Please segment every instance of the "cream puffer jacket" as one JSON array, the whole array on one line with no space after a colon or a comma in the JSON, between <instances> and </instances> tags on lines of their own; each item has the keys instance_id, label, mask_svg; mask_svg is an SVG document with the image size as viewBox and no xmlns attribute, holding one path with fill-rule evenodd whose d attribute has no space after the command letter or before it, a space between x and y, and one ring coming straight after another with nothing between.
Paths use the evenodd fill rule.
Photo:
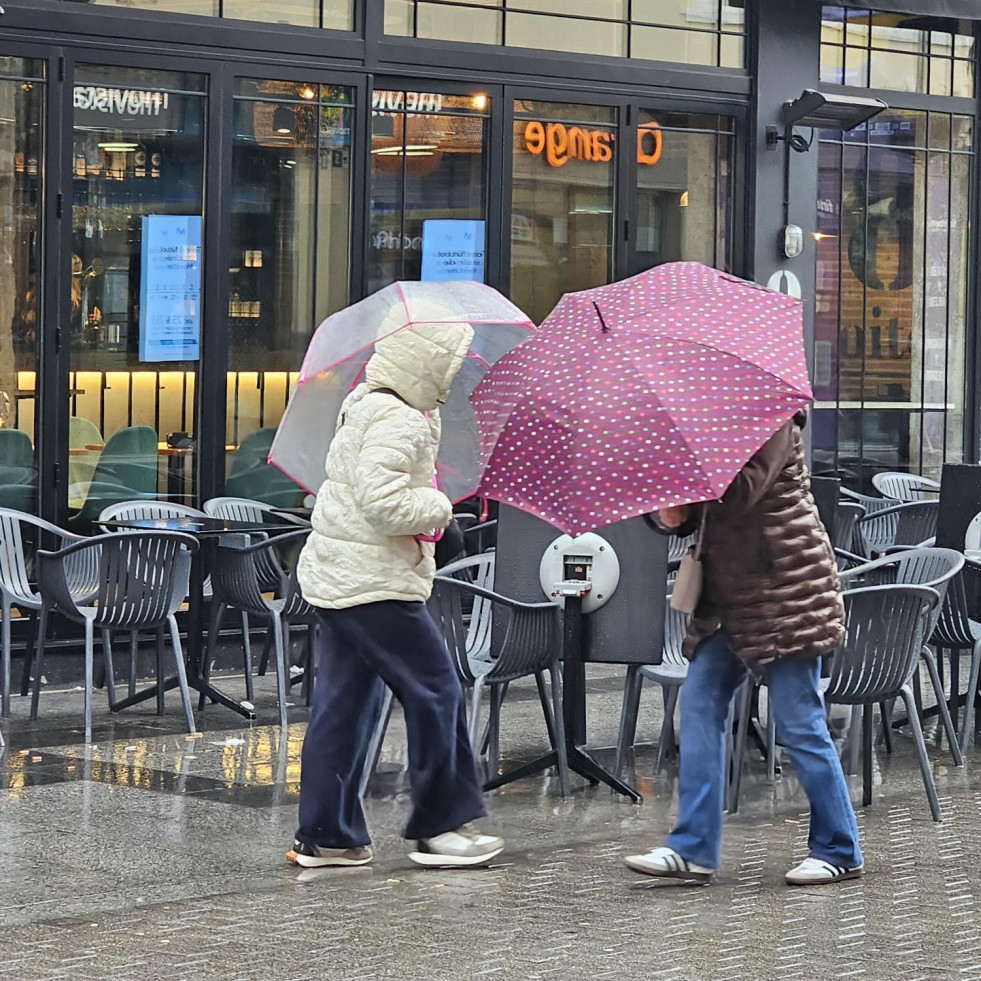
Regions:
<instances>
[{"instance_id":1,"label":"cream puffer jacket","mask_svg":"<svg viewBox=\"0 0 981 981\"><path fill-rule=\"evenodd\" d=\"M427 601L435 574L434 545L414 538L446 526L452 518L452 502L432 485L440 434L439 404L444 403L472 340L473 329L465 323L418 323L379 340L367 365L365 379L344 401L326 463L326 480L319 491L312 518L313 530L300 556L297 573L304 598L315 607L341 609L386 600Z\"/></svg>"}]
</instances>

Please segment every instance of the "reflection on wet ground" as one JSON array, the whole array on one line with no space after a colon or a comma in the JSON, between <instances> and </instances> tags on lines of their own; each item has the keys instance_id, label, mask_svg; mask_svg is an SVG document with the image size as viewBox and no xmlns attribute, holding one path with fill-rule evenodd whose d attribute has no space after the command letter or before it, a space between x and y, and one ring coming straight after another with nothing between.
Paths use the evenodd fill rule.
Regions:
<instances>
[{"instance_id":1,"label":"reflection on wet ground","mask_svg":"<svg viewBox=\"0 0 981 981\"><path fill-rule=\"evenodd\" d=\"M30 724L25 700L14 699L14 717L3 725L10 747L0 761L0 927L0 979L261 979L268 981L311 979L576 978L774 979L860 977L890 979L981 978L981 872L974 858L981 841L981 751L972 750L966 767L957 771L933 740L931 750L945 821L932 824L909 740L899 735L893 755L877 758L875 802L860 815L870 872L866 879L830 889L792 892L781 885L782 872L806 853L806 802L789 769L770 787L757 756L752 758L739 814L729 819L722 876L710 889L640 889L618 860L624 853L656 843L672 821L675 770L672 763L655 779L650 745L639 748L636 779L646 801L638 807L580 783L565 802L547 775L513 785L488 797L488 826L507 835L511 847L493 869L455 874L416 870L398 833L407 815L404 727L395 717L365 808L375 834L377 864L361 870L300 873L282 860L293 831L305 708L295 706L285 735L274 724L273 684L258 682L258 722L249 727L215 706L200 715L201 734L183 734L176 702L162 719L143 708L109 719L98 705L93 745L82 743L80 692L44 694L40 721ZM517 685L505 702L502 748L512 761L537 755L546 740L534 689ZM616 740L622 673L598 667L590 678L590 742L607 747ZM659 729L660 697L646 690L638 735L651 740Z\"/></svg>"}]
</instances>

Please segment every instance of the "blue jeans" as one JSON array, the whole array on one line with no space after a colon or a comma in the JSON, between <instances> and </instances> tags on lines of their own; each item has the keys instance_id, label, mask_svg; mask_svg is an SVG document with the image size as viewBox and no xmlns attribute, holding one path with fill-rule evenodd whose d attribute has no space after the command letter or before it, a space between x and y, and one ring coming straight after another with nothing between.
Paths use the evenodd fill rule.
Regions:
<instances>
[{"instance_id":1,"label":"blue jeans","mask_svg":"<svg viewBox=\"0 0 981 981\"><path fill-rule=\"evenodd\" d=\"M679 697L681 714L679 795L680 807L678 822L665 843L688 862L715 870L720 866L725 782L726 723L730 701L747 672L732 652L728 638L721 630L701 644L693 660ZM789 752L793 768L811 803L811 817L809 843L810 856L840 867L855 868L863 863L856 820L841 764L827 726L823 697L819 691L820 659L784 659L765 666L770 705L775 714L778 740Z\"/></svg>"}]
</instances>

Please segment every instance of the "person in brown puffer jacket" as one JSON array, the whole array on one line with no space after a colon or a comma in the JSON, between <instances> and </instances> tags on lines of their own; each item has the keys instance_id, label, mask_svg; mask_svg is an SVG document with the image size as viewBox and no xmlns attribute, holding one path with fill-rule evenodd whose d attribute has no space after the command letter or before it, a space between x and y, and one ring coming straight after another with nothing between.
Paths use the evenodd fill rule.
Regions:
<instances>
[{"instance_id":1,"label":"person in brown puffer jacket","mask_svg":"<svg viewBox=\"0 0 981 981\"><path fill-rule=\"evenodd\" d=\"M809 857L785 877L791 885L815 885L860 876L864 870L857 825L840 761L828 731L820 687L820 658L834 651L845 638L844 608L834 554L811 494L802 436L806 415L803 411L778 431L744 467L721 499L694 507L664 509L657 522L668 533L687 535L701 527L704 585L684 646L691 663L681 694L679 818L664 847L625 859L629 867L644 874L700 882L710 881L720 864L725 773L725 730L729 704L749 669L764 673L780 742L789 752L795 771L812 804Z\"/></svg>"}]
</instances>

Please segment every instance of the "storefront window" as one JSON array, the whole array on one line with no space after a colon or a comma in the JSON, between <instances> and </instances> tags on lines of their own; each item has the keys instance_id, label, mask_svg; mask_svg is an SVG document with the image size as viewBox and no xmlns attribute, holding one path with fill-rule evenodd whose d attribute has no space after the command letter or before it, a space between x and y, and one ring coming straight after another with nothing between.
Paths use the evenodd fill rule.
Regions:
<instances>
[{"instance_id":1,"label":"storefront window","mask_svg":"<svg viewBox=\"0 0 981 981\"><path fill-rule=\"evenodd\" d=\"M486 162L490 101L483 93L462 96L434 93L376 90L372 96L371 211L368 250L367 288L369 293L398 280L435 279L485 279L486 217L487 199Z\"/></svg>"},{"instance_id":2,"label":"storefront window","mask_svg":"<svg viewBox=\"0 0 981 981\"><path fill-rule=\"evenodd\" d=\"M480 43L618 57L625 57L735 68L744 68L744 5L742 0L600 0L385 0L385 32L391 35Z\"/></svg>"},{"instance_id":3,"label":"storefront window","mask_svg":"<svg viewBox=\"0 0 981 981\"><path fill-rule=\"evenodd\" d=\"M157 495L176 500L193 500L195 394L202 322L203 241L202 220L206 105L206 75L81 65L76 70L73 96L72 165L73 188L70 317L70 431L69 504L80 527L88 524L104 506L131 498Z\"/></svg>"},{"instance_id":4,"label":"storefront window","mask_svg":"<svg viewBox=\"0 0 981 981\"><path fill-rule=\"evenodd\" d=\"M0 63L0 158L5 162L0 174L0 209L5 217L0 227L0 506L29 511L35 510L37 484L34 453L37 401L37 350L42 319L40 306L43 157L43 110L45 95L43 64L29 59L1 58Z\"/></svg>"},{"instance_id":5,"label":"storefront window","mask_svg":"<svg viewBox=\"0 0 981 981\"><path fill-rule=\"evenodd\" d=\"M859 10L836 6L824 6L823 11L821 59L821 79L826 83L969 98L974 97L975 45L972 22L929 18L879 11Z\"/></svg>"},{"instance_id":6,"label":"storefront window","mask_svg":"<svg viewBox=\"0 0 981 981\"><path fill-rule=\"evenodd\" d=\"M511 234L511 298L536 322L542 321L563 293L609 283L613 274L614 185L616 170L616 109L520 100L515 102Z\"/></svg>"},{"instance_id":7,"label":"storefront window","mask_svg":"<svg viewBox=\"0 0 981 981\"><path fill-rule=\"evenodd\" d=\"M630 272L638 272L667 261L691 260L728 270L731 263L731 175L733 146L731 117L710 116L641 110L638 121L636 239Z\"/></svg>"},{"instance_id":8,"label":"storefront window","mask_svg":"<svg viewBox=\"0 0 981 981\"><path fill-rule=\"evenodd\" d=\"M215 17L220 17L266 23L341 30L352 30L354 26L354 0L66 0L66 2L85 3L100 6Z\"/></svg>"},{"instance_id":9,"label":"storefront window","mask_svg":"<svg viewBox=\"0 0 981 981\"><path fill-rule=\"evenodd\" d=\"M868 487L871 475L880 470L908 470L937 477L943 463L962 460L964 445L965 358L968 333L969 216L972 208L971 174L974 138L972 117L892 109L851 134L828 132L820 144L816 306L814 455L818 469L837 470L855 486Z\"/></svg>"},{"instance_id":10,"label":"storefront window","mask_svg":"<svg viewBox=\"0 0 981 981\"><path fill-rule=\"evenodd\" d=\"M226 493L288 507L298 502L296 485L265 460L312 332L319 322L348 303L350 270L352 89L306 82L239 79L236 88L232 173L231 258L228 321L229 356L226 431Z\"/></svg>"}]
</instances>

